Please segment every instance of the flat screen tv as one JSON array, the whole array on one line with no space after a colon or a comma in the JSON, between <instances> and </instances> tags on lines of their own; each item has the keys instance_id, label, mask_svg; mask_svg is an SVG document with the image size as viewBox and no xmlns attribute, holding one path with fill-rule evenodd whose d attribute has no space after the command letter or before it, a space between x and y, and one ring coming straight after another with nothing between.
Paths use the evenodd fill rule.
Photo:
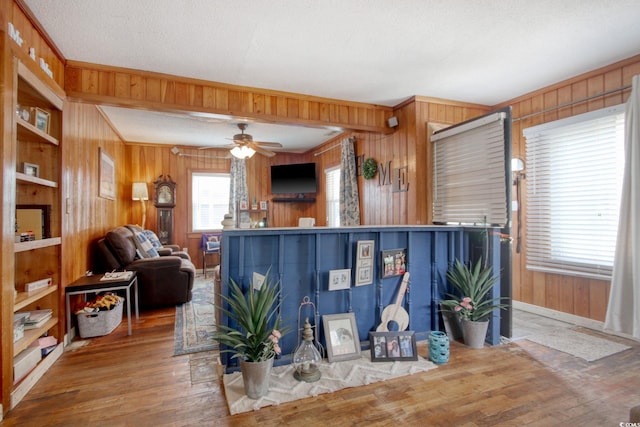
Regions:
<instances>
[{"instance_id":1,"label":"flat screen tv","mask_svg":"<svg viewBox=\"0 0 640 427\"><path fill-rule=\"evenodd\" d=\"M295 194L316 193L317 189L316 174L316 167L315 163L299 163L301 164L271 165L271 190L272 194Z\"/></svg>"}]
</instances>

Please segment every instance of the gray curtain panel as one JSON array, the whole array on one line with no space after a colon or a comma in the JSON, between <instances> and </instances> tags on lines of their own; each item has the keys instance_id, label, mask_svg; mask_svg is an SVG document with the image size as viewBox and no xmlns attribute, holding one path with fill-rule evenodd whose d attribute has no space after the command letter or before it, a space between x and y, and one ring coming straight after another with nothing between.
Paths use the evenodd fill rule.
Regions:
<instances>
[{"instance_id":1,"label":"gray curtain panel","mask_svg":"<svg viewBox=\"0 0 640 427\"><path fill-rule=\"evenodd\" d=\"M355 155L354 148L354 138L348 138L341 141L341 161L340 184L340 226L351 226L360 225L360 220L359 197Z\"/></svg>"}]
</instances>

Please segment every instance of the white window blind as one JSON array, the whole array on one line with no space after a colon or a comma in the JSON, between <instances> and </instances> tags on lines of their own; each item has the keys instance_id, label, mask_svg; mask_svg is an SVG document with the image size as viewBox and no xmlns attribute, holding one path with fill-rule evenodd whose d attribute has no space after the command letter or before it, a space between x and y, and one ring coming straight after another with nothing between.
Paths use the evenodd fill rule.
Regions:
<instances>
[{"instance_id":1,"label":"white window blind","mask_svg":"<svg viewBox=\"0 0 640 427\"><path fill-rule=\"evenodd\" d=\"M433 135L431 139L434 144L434 189L433 220L437 223L488 224L505 225L508 220L508 212L505 174L509 166L505 166L505 145L504 120L507 115L503 112L497 112L462 125L445 129Z\"/></svg>"},{"instance_id":2,"label":"white window blind","mask_svg":"<svg viewBox=\"0 0 640 427\"><path fill-rule=\"evenodd\" d=\"M221 222L229 209L230 178L228 174L212 173L194 173L192 175L192 227L193 231L211 230L221 228Z\"/></svg>"},{"instance_id":3,"label":"white window blind","mask_svg":"<svg viewBox=\"0 0 640 427\"><path fill-rule=\"evenodd\" d=\"M527 201L527 268L533 270L575 275L610 280L615 250L624 159L624 104L528 128L523 130L526 139Z\"/></svg>"},{"instance_id":4,"label":"white window blind","mask_svg":"<svg viewBox=\"0 0 640 427\"><path fill-rule=\"evenodd\" d=\"M325 170L326 208L327 226L332 227L340 227L340 214L339 210L340 200L340 167L334 167Z\"/></svg>"}]
</instances>

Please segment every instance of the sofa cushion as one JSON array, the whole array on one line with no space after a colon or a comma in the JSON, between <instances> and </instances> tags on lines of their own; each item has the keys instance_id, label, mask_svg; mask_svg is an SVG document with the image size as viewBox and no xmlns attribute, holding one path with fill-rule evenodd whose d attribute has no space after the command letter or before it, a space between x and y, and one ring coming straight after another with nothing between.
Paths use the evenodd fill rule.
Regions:
<instances>
[{"instance_id":1,"label":"sofa cushion","mask_svg":"<svg viewBox=\"0 0 640 427\"><path fill-rule=\"evenodd\" d=\"M119 226L107 232L105 238L114 255L117 259L122 269L135 260L136 253L136 247L134 241L130 238L134 235L129 229Z\"/></svg>"},{"instance_id":2,"label":"sofa cushion","mask_svg":"<svg viewBox=\"0 0 640 427\"><path fill-rule=\"evenodd\" d=\"M146 237L156 250L157 249L163 248L163 246L156 234L153 231L149 230L142 230L142 234Z\"/></svg>"},{"instance_id":3,"label":"sofa cushion","mask_svg":"<svg viewBox=\"0 0 640 427\"><path fill-rule=\"evenodd\" d=\"M134 239L135 245L142 258L155 258L160 256L155 248L151 242L143 232L138 232L134 234Z\"/></svg>"}]
</instances>

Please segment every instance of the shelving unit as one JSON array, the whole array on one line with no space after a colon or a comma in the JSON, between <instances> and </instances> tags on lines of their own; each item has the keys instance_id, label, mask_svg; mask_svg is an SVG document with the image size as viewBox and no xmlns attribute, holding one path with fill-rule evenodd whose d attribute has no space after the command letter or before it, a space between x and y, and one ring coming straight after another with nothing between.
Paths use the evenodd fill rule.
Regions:
<instances>
[{"instance_id":1,"label":"shelving unit","mask_svg":"<svg viewBox=\"0 0 640 427\"><path fill-rule=\"evenodd\" d=\"M248 213L252 223L256 222L255 219L256 216L260 215L259 221L266 217L268 221L268 203L266 209L251 209L249 208L245 209L241 209L240 202L237 202L236 228L240 228L240 219L242 213Z\"/></svg>"},{"instance_id":2,"label":"shelving unit","mask_svg":"<svg viewBox=\"0 0 640 427\"><path fill-rule=\"evenodd\" d=\"M15 222L16 238L13 246L14 260L13 268L8 276L12 279L2 286L10 286L12 281L16 293L13 302L13 313L44 309L51 309L52 317L39 327L23 331L24 335L10 346L2 345L2 359L10 362L3 362L2 382L3 403L7 404L7 398L10 394L10 408L14 408L63 352L64 334L63 314L60 282L61 278L61 197L59 184L61 176L61 150L60 146L63 103L63 99L25 65L14 57L13 104L13 120L14 126L13 139L15 158L15 197L11 208ZM54 336L58 342L56 348L46 356L23 378L15 383L11 369L14 358L44 335ZM20 229L16 206L37 209L43 205L47 207L48 216L43 216L50 237L20 242L17 233L27 231ZM17 114L18 106L30 109L32 119L36 108L48 115L48 119L36 125L35 120L26 120ZM34 292L25 292L25 284L47 278L52 280L52 285Z\"/></svg>"}]
</instances>

